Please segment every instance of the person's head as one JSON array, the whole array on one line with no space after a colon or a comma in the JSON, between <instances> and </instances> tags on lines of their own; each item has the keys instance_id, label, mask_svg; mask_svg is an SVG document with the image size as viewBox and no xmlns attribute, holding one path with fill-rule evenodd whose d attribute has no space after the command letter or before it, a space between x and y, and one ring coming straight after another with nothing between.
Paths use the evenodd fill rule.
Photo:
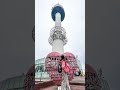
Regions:
<instances>
[{"instance_id":1,"label":"person's head","mask_svg":"<svg viewBox=\"0 0 120 90\"><path fill-rule=\"evenodd\" d=\"M64 55L61 55L61 60L64 60L65 56L64 58Z\"/></svg>"}]
</instances>

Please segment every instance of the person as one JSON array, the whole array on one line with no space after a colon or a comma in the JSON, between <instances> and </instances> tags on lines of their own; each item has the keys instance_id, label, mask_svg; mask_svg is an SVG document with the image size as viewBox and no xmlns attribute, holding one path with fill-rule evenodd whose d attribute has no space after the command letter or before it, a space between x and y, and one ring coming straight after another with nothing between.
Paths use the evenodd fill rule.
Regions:
<instances>
[{"instance_id":1,"label":"person","mask_svg":"<svg viewBox=\"0 0 120 90\"><path fill-rule=\"evenodd\" d=\"M62 70L67 73L71 71L70 70L69 65L65 59L64 55L61 55L61 60L62 66Z\"/></svg>"},{"instance_id":2,"label":"person","mask_svg":"<svg viewBox=\"0 0 120 90\"><path fill-rule=\"evenodd\" d=\"M61 90L71 90L69 83L68 77L67 73L70 72L70 68L69 65L65 59L64 55L61 55L61 61L60 59L62 70L62 77Z\"/></svg>"}]
</instances>

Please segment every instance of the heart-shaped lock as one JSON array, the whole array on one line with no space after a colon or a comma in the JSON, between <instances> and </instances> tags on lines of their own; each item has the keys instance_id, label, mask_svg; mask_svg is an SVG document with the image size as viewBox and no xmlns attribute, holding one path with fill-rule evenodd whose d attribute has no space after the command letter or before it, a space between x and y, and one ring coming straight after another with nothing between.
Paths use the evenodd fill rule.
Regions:
<instances>
[{"instance_id":1,"label":"heart-shaped lock","mask_svg":"<svg viewBox=\"0 0 120 90\"><path fill-rule=\"evenodd\" d=\"M45 67L48 73L51 78L52 80L53 78L53 82L57 85L60 85L61 84L62 76L61 72L63 71L57 69L60 69L58 67L61 61L61 55L60 53L56 52L52 52L48 54L45 61ZM72 53L68 52L66 52L63 54L62 55L64 55L64 59L65 61L69 66L69 70L69 71L67 72L68 76L69 81L73 79L75 72L76 74L76 69L78 68L77 61L75 57ZM65 67L66 71L68 70L67 68L66 68Z\"/></svg>"}]
</instances>

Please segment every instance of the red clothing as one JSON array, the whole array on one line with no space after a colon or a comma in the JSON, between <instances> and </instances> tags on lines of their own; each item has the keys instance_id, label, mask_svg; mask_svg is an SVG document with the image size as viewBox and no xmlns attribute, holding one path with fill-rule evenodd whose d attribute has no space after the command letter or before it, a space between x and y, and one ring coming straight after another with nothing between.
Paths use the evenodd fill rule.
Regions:
<instances>
[{"instance_id":1,"label":"red clothing","mask_svg":"<svg viewBox=\"0 0 120 90\"><path fill-rule=\"evenodd\" d=\"M66 61L62 60L62 70L64 70L64 72L70 72L70 70L69 65Z\"/></svg>"}]
</instances>

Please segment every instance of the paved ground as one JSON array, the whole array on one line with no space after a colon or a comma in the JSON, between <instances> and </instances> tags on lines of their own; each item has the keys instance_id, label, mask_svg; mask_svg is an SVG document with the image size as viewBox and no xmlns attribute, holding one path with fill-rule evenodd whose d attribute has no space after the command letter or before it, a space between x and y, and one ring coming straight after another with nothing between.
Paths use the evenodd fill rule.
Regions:
<instances>
[{"instance_id":1,"label":"paved ground","mask_svg":"<svg viewBox=\"0 0 120 90\"><path fill-rule=\"evenodd\" d=\"M85 90L85 86L75 85L69 85L71 86L71 90ZM52 86L50 87L45 88L43 89L39 89L42 90L58 90L57 87L58 86Z\"/></svg>"},{"instance_id":2,"label":"paved ground","mask_svg":"<svg viewBox=\"0 0 120 90\"><path fill-rule=\"evenodd\" d=\"M75 78L71 81L69 82L74 83L85 83L85 77L81 77L79 76L77 77L73 77Z\"/></svg>"},{"instance_id":3,"label":"paved ground","mask_svg":"<svg viewBox=\"0 0 120 90\"><path fill-rule=\"evenodd\" d=\"M85 83L85 77L76 76L76 77L74 77L74 79L72 81L70 81L71 83ZM38 82L38 83L44 83L44 82L51 81L50 77L49 79L43 79L41 80L42 82ZM40 80L38 79L38 81ZM36 82L37 85L37 82ZM36 80L37 81L37 80Z\"/></svg>"},{"instance_id":4,"label":"paved ground","mask_svg":"<svg viewBox=\"0 0 120 90\"><path fill-rule=\"evenodd\" d=\"M71 89L72 90L85 90L85 85L84 87L85 81L85 77L76 77L70 82L73 83L80 83L80 85L73 85L75 84L70 85ZM55 86L52 86L45 88L39 90L59 90L57 89L58 87L54 85Z\"/></svg>"}]
</instances>

